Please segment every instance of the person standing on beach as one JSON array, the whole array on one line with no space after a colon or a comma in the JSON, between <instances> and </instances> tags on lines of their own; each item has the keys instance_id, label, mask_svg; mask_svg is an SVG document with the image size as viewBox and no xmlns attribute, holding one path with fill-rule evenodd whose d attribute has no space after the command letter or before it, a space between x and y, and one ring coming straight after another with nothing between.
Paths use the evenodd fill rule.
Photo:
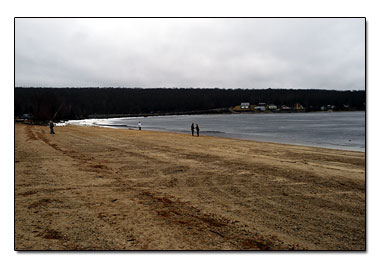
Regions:
<instances>
[{"instance_id":1,"label":"person standing on beach","mask_svg":"<svg viewBox=\"0 0 376 267\"><path fill-rule=\"evenodd\" d=\"M200 129L198 124L196 124L196 128L197 136L199 136L199 133Z\"/></svg>"},{"instance_id":2,"label":"person standing on beach","mask_svg":"<svg viewBox=\"0 0 376 267\"><path fill-rule=\"evenodd\" d=\"M141 122L138 122L138 127L140 131L141 129Z\"/></svg>"},{"instance_id":3,"label":"person standing on beach","mask_svg":"<svg viewBox=\"0 0 376 267\"><path fill-rule=\"evenodd\" d=\"M193 124L192 122L191 127L192 136L194 136L194 131L195 127L194 126L194 122Z\"/></svg>"},{"instance_id":4,"label":"person standing on beach","mask_svg":"<svg viewBox=\"0 0 376 267\"><path fill-rule=\"evenodd\" d=\"M54 123L50 120L49 124L50 130L50 134L55 134L53 129L54 127Z\"/></svg>"}]
</instances>

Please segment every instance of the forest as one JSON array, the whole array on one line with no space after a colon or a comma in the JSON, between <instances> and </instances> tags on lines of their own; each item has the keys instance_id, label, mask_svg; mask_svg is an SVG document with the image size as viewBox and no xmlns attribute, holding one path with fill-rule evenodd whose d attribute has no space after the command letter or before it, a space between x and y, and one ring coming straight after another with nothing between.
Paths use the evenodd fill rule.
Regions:
<instances>
[{"instance_id":1,"label":"forest","mask_svg":"<svg viewBox=\"0 0 376 267\"><path fill-rule=\"evenodd\" d=\"M232 107L239 105L243 102L248 102L255 105L262 103L273 104L277 106L285 105L292 107L297 103L303 105L306 111L320 111L321 107L331 105L334 111L353 110L365 110L366 96L366 91L350 91L307 89L240 89L196 88L103 88L98 87L94 88L58 88L16 87L14 94L14 109L15 117L21 117L25 114L29 114L35 121L80 119L92 117L128 116L137 115L186 114L225 112L230 112Z\"/></svg>"}]
</instances>

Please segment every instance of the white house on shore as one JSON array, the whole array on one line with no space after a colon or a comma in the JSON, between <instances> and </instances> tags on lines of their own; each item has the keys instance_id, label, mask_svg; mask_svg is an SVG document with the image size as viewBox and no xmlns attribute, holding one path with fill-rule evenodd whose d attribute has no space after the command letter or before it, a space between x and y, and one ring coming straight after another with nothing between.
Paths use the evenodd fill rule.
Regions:
<instances>
[{"instance_id":1,"label":"white house on shore","mask_svg":"<svg viewBox=\"0 0 376 267\"><path fill-rule=\"evenodd\" d=\"M243 109L249 109L250 105L250 103L248 102L243 102L242 104L241 102L240 108Z\"/></svg>"},{"instance_id":2,"label":"white house on shore","mask_svg":"<svg viewBox=\"0 0 376 267\"><path fill-rule=\"evenodd\" d=\"M282 111L290 111L291 109L292 108L285 105L282 105L281 108Z\"/></svg>"},{"instance_id":3,"label":"white house on shore","mask_svg":"<svg viewBox=\"0 0 376 267\"><path fill-rule=\"evenodd\" d=\"M270 110L277 110L277 106L273 104L269 104L271 105L268 105L267 109Z\"/></svg>"},{"instance_id":4,"label":"white house on shore","mask_svg":"<svg viewBox=\"0 0 376 267\"><path fill-rule=\"evenodd\" d=\"M255 108L255 110L261 111L265 111L266 109L266 104L264 103L259 103Z\"/></svg>"}]
</instances>

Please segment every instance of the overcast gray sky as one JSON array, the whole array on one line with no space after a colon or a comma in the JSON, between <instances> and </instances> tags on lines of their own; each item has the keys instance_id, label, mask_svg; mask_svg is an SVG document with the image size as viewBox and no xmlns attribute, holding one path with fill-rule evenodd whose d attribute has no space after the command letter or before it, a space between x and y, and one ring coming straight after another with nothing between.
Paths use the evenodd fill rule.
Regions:
<instances>
[{"instance_id":1,"label":"overcast gray sky","mask_svg":"<svg viewBox=\"0 0 376 267\"><path fill-rule=\"evenodd\" d=\"M16 86L28 86L79 87L83 86L116 87L184 87L253 88L314 88L344 90L365 90L365 19L260 19L129 19L30 19L18 18L15 25L15 68Z\"/></svg>"}]
</instances>

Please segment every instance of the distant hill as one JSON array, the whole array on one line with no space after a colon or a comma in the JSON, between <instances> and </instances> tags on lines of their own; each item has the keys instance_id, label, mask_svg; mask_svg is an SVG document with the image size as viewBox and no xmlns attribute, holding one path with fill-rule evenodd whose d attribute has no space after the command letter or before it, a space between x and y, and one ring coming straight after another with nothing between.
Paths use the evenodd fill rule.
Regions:
<instances>
[{"instance_id":1,"label":"distant hill","mask_svg":"<svg viewBox=\"0 0 376 267\"><path fill-rule=\"evenodd\" d=\"M225 109L240 105L241 102L248 102L253 105L260 103L273 104L279 106L283 105L293 107L298 103L305 107L306 111L318 111L324 106L332 105L334 110L365 110L366 95L365 91L348 91L305 89L207 89L163 88L148 89L134 88L33 88L17 87L15 91L15 116L21 116L25 114L30 114L37 120L48 120L54 117L59 120L88 118L94 114L104 114L109 116L113 114L141 114L145 115L177 113L193 113Z\"/></svg>"}]
</instances>

